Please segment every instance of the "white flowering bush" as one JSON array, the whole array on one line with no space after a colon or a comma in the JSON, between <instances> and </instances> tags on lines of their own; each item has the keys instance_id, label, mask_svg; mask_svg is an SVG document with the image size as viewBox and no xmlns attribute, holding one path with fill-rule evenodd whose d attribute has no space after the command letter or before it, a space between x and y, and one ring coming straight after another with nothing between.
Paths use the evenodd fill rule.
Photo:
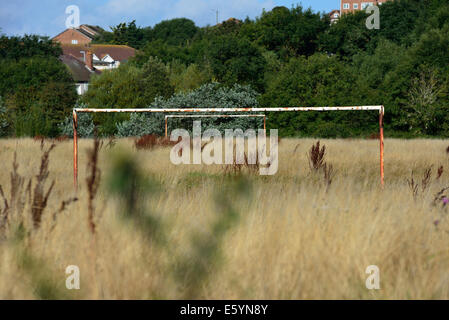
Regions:
<instances>
[{"instance_id":1,"label":"white flowering bush","mask_svg":"<svg viewBox=\"0 0 449 320\"><path fill-rule=\"evenodd\" d=\"M88 113L78 113L78 126L77 130L78 136L82 138L86 138L93 137L95 127L93 122L92 115ZM73 137L73 121L72 116L67 116L63 122L58 125L61 135L71 137ZM87 105L81 103L77 103L76 108L87 108Z\"/></svg>"},{"instance_id":2,"label":"white flowering bush","mask_svg":"<svg viewBox=\"0 0 449 320\"><path fill-rule=\"evenodd\" d=\"M7 119L7 110L3 102L3 100L1 96L0 97L0 137L4 137L7 136L8 132L9 126Z\"/></svg>"},{"instance_id":3,"label":"white flowering bush","mask_svg":"<svg viewBox=\"0 0 449 320\"><path fill-rule=\"evenodd\" d=\"M148 107L153 108L234 108L239 107L243 108L258 107L258 93L249 86L236 84L232 87L225 87L218 83L208 83L191 92L180 92L167 99L159 97ZM165 114L159 113L140 113L138 114L131 114L130 119L121 123L117 124L117 135L121 137L136 136L141 136L149 134L163 135L165 130L164 124ZM218 118L200 118L203 131L209 128L215 128L221 131L225 129L234 129L239 128L243 130L250 128L260 128L263 124L263 120L259 118ZM188 118L184 119L176 118L170 118L169 123L169 129L182 128L191 131L195 118Z\"/></svg>"}]
</instances>

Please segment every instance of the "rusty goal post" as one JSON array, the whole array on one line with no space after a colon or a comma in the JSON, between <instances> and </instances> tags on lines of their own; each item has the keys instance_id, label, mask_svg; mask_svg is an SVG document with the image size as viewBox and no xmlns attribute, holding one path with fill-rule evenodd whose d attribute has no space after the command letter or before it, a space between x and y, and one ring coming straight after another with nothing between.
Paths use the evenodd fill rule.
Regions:
<instances>
[{"instance_id":1,"label":"rusty goal post","mask_svg":"<svg viewBox=\"0 0 449 320\"><path fill-rule=\"evenodd\" d=\"M378 106L352 106L330 107L285 107L263 108L153 108L131 109L104 109L74 108L73 111L73 157L74 183L75 189L77 189L78 183L78 138L77 134L78 122L78 113L191 113L225 113L229 112L238 113L245 113L247 114L253 112L312 112L341 111L379 111L379 131L380 153L380 180L382 187L384 184L384 124L383 119L385 110L383 105ZM207 115L211 116L215 115Z\"/></svg>"}]
</instances>

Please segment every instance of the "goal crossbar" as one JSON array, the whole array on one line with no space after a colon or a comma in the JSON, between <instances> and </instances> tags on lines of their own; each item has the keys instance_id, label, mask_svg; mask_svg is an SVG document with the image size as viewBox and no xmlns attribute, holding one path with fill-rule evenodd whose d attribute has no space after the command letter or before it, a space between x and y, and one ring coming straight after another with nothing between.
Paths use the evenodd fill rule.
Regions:
<instances>
[{"instance_id":1,"label":"goal crossbar","mask_svg":"<svg viewBox=\"0 0 449 320\"><path fill-rule=\"evenodd\" d=\"M381 185L384 186L384 128L383 119L385 110L383 105L377 106L349 106L327 107L286 107L264 108L167 108L153 108L131 109L103 109L81 108L73 108L73 130L74 162L74 181L75 189L77 189L78 183L78 138L77 134L78 120L78 113L144 113L148 112L153 113L212 113L216 112L220 113L235 112L293 112L316 111L320 112L325 111L379 111L379 130L380 152L380 177Z\"/></svg>"},{"instance_id":2,"label":"goal crossbar","mask_svg":"<svg viewBox=\"0 0 449 320\"><path fill-rule=\"evenodd\" d=\"M183 112L187 113L198 112L276 112L309 111L372 111L376 110L383 113L385 108L382 106L343 106L341 107L287 107L265 108L153 108L131 109L99 109L79 108L75 108L73 112L82 113L123 113L121 112L130 113L144 113L148 112L157 113L170 113Z\"/></svg>"}]
</instances>

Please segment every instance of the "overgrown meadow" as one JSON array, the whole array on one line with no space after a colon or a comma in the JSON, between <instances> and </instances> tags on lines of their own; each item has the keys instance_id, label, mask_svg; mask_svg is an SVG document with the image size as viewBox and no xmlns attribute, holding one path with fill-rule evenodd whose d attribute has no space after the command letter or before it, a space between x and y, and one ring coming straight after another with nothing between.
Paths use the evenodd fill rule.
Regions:
<instances>
[{"instance_id":1,"label":"overgrown meadow","mask_svg":"<svg viewBox=\"0 0 449 320\"><path fill-rule=\"evenodd\" d=\"M385 187L379 185L379 140L325 140L305 139L281 139L279 146L279 172L273 176L260 176L252 165L172 165L169 157L171 146L166 140L153 138L139 139L81 139L79 150L79 190L74 192L72 166L72 144L70 140L11 139L1 140L0 157L2 168L0 176L0 299L331 299L448 299L449 227L447 212L449 176L448 142L441 140L404 140L386 139L385 144ZM66 267L74 264L80 268L80 290L66 290ZM368 276L365 271L369 265L378 265L380 272L380 290L368 290L364 284Z\"/></svg>"}]
</instances>

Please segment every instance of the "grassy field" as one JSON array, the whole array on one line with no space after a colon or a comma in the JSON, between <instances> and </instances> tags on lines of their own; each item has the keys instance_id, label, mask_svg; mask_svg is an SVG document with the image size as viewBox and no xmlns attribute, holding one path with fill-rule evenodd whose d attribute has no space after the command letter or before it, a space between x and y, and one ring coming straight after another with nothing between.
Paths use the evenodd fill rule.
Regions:
<instances>
[{"instance_id":1,"label":"grassy field","mask_svg":"<svg viewBox=\"0 0 449 320\"><path fill-rule=\"evenodd\" d=\"M88 150L93 148L93 140L80 140L80 182L78 194L73 189L72 146L70 141L59 142L49 154L48 179L42 164L41 143L32 139L0 140L0 181L6 202L0 196L0 299L72 298L77 299L407 299L449 299L449 221L443 199L446 193L436 194L449 184L448 142L440 140L385 140L385 187L381 189L379 181L379 148L377 140L320 140L326 147L326 161L333 166L334 174L330 186L321 171L311 172L306 154L316 140L308 139L283 139L279 146L279 172L274 176L260 176L243 169L240 175L225 174L222 166L189 165L175 166L169 160L170 147L160 147L150 150L135 150L132 139L118 140L114 146L106 140L99 151L97 165ZM71 264L80 268L81 290L67 290L65 270ZM368 276L365 271L369 265L378 265L380 272L380 290L368 290L364 284ZM45 196L54 179L55 183L45 204ZM12 176L15 151L18 167ZM425 180L425 170L432 168L431 177ZM442 165L445 170L440 176L437 172ZM416 189L410 186L412 174ZM42 150L51 147L48 141Z\"/></svg>"}]
</instances>

